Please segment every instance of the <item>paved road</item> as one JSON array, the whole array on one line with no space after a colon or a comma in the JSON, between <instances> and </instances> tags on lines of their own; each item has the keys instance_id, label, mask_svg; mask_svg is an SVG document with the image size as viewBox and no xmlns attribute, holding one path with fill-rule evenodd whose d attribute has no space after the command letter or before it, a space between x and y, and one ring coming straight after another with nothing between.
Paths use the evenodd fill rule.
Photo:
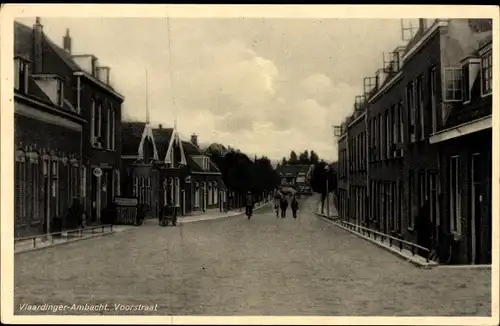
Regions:
<instances>
[{"instance_id":1,"label":"paved road","mask_svg":"<svg viewBox=\"0 0 500 326\"><path fill-rule=\"evenodd\" d=\"M490 270L441 268L429 270L420 269L369 243L318 218L309 212L316 208L312 199L304 203L299 219L276 219L271 209L262 210L249 221L244 216L186 224L179 227L162 228L150 225L116 235L79 242L41 251L22 254L15 258L15 305L17 314L22 304L98 304L109 304L109 310L98 312L104 314L242 315L471 315L485 316L490 314ZM139 312L115 311L114 304L158 304L158 310L154 312L143 311ZM72 314L97 313L66 310L58 313Z\"/></svg>"}]
</instances>

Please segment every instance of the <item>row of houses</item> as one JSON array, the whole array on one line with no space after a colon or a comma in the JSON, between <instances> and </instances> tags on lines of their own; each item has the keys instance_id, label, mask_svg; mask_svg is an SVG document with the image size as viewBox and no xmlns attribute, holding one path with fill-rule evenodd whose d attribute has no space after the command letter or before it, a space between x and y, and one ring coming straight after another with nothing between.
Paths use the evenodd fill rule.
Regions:
<instances>
[{"instance_id":1,"label":"row of houses","mask_svg":"<svg viewBox=\"0 0 500 326\"><path fill-rule=\"evenodd\" d=\"M189 141L181 140L175 128L152 128L148 121L132 123L122 122L122 106L125 98L112 87L110 80L111 68L101 64L96 56L89 54L72 54L72 39L68 29L60 47L44 33L41 19L37 18L33 27L14 22L14 130L15 166L14 170L15 198L15 237L53 231L54 220L64 217L74 200L80 200L87 214L87 224L100 223L103 210L118 196L135 196L155 215L164 203L174 203L182 214L220 206L226 195L220 172L198 147L196 137Z\"/></svg>"},{"instance_id":2,"label":"row of houses","mask_svg":"<svg viewBox=\"0 0 500 326\"><path fill-rule=\"evenodd\" d=\"M395 48L376 75L364 79L364 93L355 98L354 113L335 131L338 137L338 205L340 217L355 224L377 230L386 234L418 244L425 244L429 236L433 255L443 263L470 264L491 263L492 225L491 211L492 165L492 38L491 19L420 19L417 33L406 45ZM430 205L430 230L417 230L416 215L425 201Z\"/></svg>"}]
</instances>

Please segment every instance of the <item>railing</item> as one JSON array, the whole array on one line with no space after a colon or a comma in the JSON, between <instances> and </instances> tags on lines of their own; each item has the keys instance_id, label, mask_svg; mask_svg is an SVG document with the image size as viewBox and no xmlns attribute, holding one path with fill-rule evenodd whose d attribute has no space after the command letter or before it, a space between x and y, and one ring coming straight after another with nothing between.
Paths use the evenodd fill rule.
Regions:
<instances>
[{"instance_id":1,"label":"railing","mask_svg":"<svg viewBox=\"0 0 500 326\"><path fill-rule=\"evenodd\" d=\"M113 232L113 224L105 224L107 225L102 225L84 228L68 230L32 236L16 238L14 240L14 244L30 240L32 244L32 248L37 248L37 240L43 242L47 240L54 244L55 238L63 239L67 240L71 238L82 238L85 233L91 232L91 234L95 234L96 230L100 230L103 234L105 229L109 229L110 232Z\"/></svg>"},{"instance_id":2,"label":"railing","mask_svg":"<svg viewBox=\"0 0 500 326\"><path fill-rule=\"evenodd\" d=\"M364 227L348 222L340 220L337 220L337 224L338 223L347 228L370 238L377 240L377 236L381 242L388 241L390 247L393 247L393 242L397 242L400 251L404 250L404 245L405 245L411 248L411 252L414 257L416 253L416 249L419 249L426 253L425 258L428 263L430 259L430 250L424 247L405 240L394 237L381 232L377 231Z\"/></svg>"}]
</instances>

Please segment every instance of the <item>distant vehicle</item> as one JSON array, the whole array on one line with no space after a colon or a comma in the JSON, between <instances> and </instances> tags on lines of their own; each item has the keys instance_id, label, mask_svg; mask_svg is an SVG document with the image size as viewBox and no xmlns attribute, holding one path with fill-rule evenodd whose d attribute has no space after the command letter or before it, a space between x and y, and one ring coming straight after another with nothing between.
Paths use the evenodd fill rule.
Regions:
<instances>
[{"instance_id":1,"label":"distant vehicle","mask_svg":"<svg viewBox=\"0 0 500 326\"><path fill-rule=\"evenodd\" d=\"M300 191L301 194L304 195L312 195L312 191L310 187L302 187Z\"/></svg>"}]
</instances>

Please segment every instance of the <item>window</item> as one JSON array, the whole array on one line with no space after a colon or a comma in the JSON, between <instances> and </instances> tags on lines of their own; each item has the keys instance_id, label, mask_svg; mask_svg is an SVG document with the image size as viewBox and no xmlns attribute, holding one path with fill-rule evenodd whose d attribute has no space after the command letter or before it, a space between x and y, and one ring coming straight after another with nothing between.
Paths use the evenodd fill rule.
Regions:
<instances>
[{"instance_id":1,"label":"window","mask_svg":"<svg viewBox=\"0 0 500 326\"><path fill-rule=\"evenodd\" d=\"M25 209L26 187L26 159L24 151L20 150L16 154L15 179L15 193L15 205L16 225L20 226L26 223Z\"/></svg>"},{"instance_id":2,"label":"window","mask_svg":"<svg viewBox=\"0 0 500 326\"><path fill-rule=\"evenodd\" d=\"M148 177L146 180L146 192L145 190L146 199L145 201L147 205L151 207L152 205L152 198L151 193L152 195L151 188L151 177Z\"/></svg>"},{"instance_id":3,"label":"window","mask_svg":"<svg viewBox=\"0 0 500 326\"><path fill-rule=\"evenodd\" d=\"M41 218L40 209L40 176L39 157L38 153L34 152L28 153L29 159L30 171L31 187L30 191L32 195L31 199L32 203L31 205L32 209L30 216L33 220L38 220Z\"/></svg>"},{"instance_id":4,"label":"window","mask_svg":"<svg viewBox=\"0 0 500 326\"><path fill-rule=\"evenodd\" d=\"M81 173L81 197L84 198L86 197L86 166L82 166Z\"/></svg>"},{"instance_id":5,"label":"window","mask_svg":"<svg viewBox=\"0 0 500 326\"><path fill-rule=\"evenodd\" d=\"M62 81L60 80L58 80L57 83L57 98L58 104L59 106L63 106L64 100L64 85Z\"/></svg>"},{"instance_id":6,"label":"window","mask_svg":"<svg viewBox=\"0 0 500 326\"><path fill-rule=\"evenodd\" d=\"M168 193L167 195L168 189L168 183L166 179L163 182L163 200L164 206L168 204Z\"/></svg>"},{"instance_id":7,"label":"window","mask_svg":"<svg viewBox=\"0 0 500 326\"><path fill-rule=\"evenodd\" d=\"M401 100L398 105L398 112L399 112L398 116L399 120L399 133L400 131L399 141L400 143L404 143L404 118L403 107L403 103Z\"/></svg>"},{"instance_id":8,"label":"window","mask_svg":"<svg viewBox=\"0 0 500 326\"><path fill-rule=\"evenodd\" d=\"M486 53L486 54L482 56L481 61L481 94L484 96L493 94L492 93L492 52L491 50Z\"/></svg>"},{"instance_id":9,"label":"window","mask_svg":"<svg viewBox=\"0 0 500 326\"><path fill-rule=\"evenodd\" d=\"M450 222L451 230L460 234L462 230L461 219L461 197L460 162L460 156L452 156L450 162Z\"/></svg>"},{"instance_id":10,"label":"window","mask_svg":"<svg viewBox=\"0 0 500 326\"><path fill-rule=\"evenodd\" d=\"M109 105L106 108L107 117L106 118L106 148L108 149L112 149L111 138L111 131L112 133L111 126L111 109Z\"/></svg>"},{"instance_id":11,"label":"window","mask_svg":"<svg viewBox=\"0 0 500 326\"><path fill-rule=\"evenodd\" d=\"M426 184L425 175L425 171L420 171L419 174L418 179L419 177L418 186L419 190L418 205L419 208L422 207L427 197L426 190Z\"/></svg>"},{"instance_id":12,"label":"window","mask_svg":"<svg viewBox=\"0 0 500 326\"><path fill-rule=\"evenodd\" d=\"M102 133L102 104L100 103L98 104L97 117L97 124L96 135L97 137L101 137ZM99 142L101 141L100 139Z\"/></svg>"},{"instance_id":13,"label":"window","mask_svg":"<svg viewBox=\"0 0 500 326\"><path fill-rule=\"evenodd\" d=\"M391 136L392 134L391 129L392 131L391 120L393 115L392 112L392 108L389 108L386 113L385 115L386 125L386 155L389 160L392 156L392 140Z\"/></svg>"},{"instance_id":14,"label":"window","mask_svg":"<svg viewBox=\"0 0 500 326\"><path fill-rule=\"evenodd\" d=\"M115 144L116 138L115 119L116 119L115 112L113 106L110 106L111 114L111 149L114 150L116 149Z\"/></svg>"},{"instance_id":15,"label":"window","mask_svg":"<svg viewBox=\"0 0 500 326\"><path fill-rule=\"evenodd\" d=\"M382 115L380 115L379 118L379 140L377 141L381 142L379 144L379 151L378 156L379 154L379 158L381 161L384 157L384 152L383 154L384 148L384 120Z\"/></svg>"},{"instance_id":16,"label":"window","mask_svg":"<svg viewBox=\"0 0 500 326\"><path fill-rule=\"evenodd\" d=\"M403 204L404 196L404 186L403 182L399 181L398 184L398 215L397 224L398 222L397 229L398 233L402 233L402 228L403 224L402 221L404 214Z\"/></svg>"},{"instance_id":17,"label":"window","mask_svg":"<svg viewBox=\"0 0 500 326\"><path fill-rule=\"evenodd\" d=\"M463 101L464 103L469 102L471 98L470 97L471 93L470 92L469 71L470 66L469 63L463 65L462 70L462 87Z\"/></svg>"},{"instance_id":18,"label":"window","mask_svg":"<svg viewBox=\"0 0 500 326\"><path fill-rule=\"evenodd\" d=\"M14 59L14 88L19 91L23 93L27 93L28 89L29 66L28 62L21 58L18 57Z\"/></svg>"},{"instance_id":19,"label":"window","mask_svg":"<svg viewBox=\"0 0 500 326\"><path fill-rule=\"evenodd\" d=\"M97 126L96 108L95 101L93 100L91 100L91 120L90 118L91 124L91 142L94 143L97 134L98 124Z\"/></svg>"},{"instance_id":20,"label":"window","mask_svg":"<svg viewBox=\"0 0 500 326\"><path fill-rule=\"evenodd\" d=\"M215 182L214 187L214 205L217 205L218 203L219 191L218 186Z\"/></svg>"},{"instance_id":21,"label":"window","mask_svg":"<svg viewBox=\"0 0 500 326\"><path fill-rule=\"evenodd\" d=\"M121 187L120 174L120 170L115 170L115 176L116 174L115 180L116 184L115 189L115 196L120 196L121 194Z\"/></svg>"},{"instance_id":22,"label":"window","mask_svg":"<svg viewBox=\"0 0 500 326\"><path fill-rule=\"evenodd\" d=\"M168 200L169 198L170 203L175 204L175 189L174 180L173 178L169 178L169 190L170 194Z\"/></svg>"},{"instance_id":23,"label":"window","mask_svg":"<svg viewBox=\"0 0 500 326\"><path fill-rule=\"evenodd\" d=\"M140 182L139 199L139 203L141 204L145 204L145 179L144 177L140 177Z\"/></svg>"},{"instance_id":24,"label":"window","mask_svg":"<svg viewBox=\"0 0 500 326\"><path fill-rule=\"evenodd\" d=\"M432 131L433 133L437 131L437 80L436 67L432 67L430 73L430 84L431 102L432 124Z\"/></svg>"},{"instance_id":25,"label":"window","mask_svg":"<svg viewBox=\"0 0 500 326\"><path fill-rule=\"evenodd\" d=\"M392 142L393 146L399 143L399 126L400 128L399 121L399 111L397 105L393 105L391 108L391 124L393 127Z\"/></svg>"},{"instance_id":26,"label":"window","mask_svg":"<svg viewBox=\"0 0 500 326\"><path fill-rule=\"evenodd\" d=\"M176 207L179 207L180 205L180 180L179 178L175 178L175 203Z\"/></svg>"},{"instance_id":27,"label":"window","mask_svg":"<svg viewBox=\"0 0 500 326\"><path fill-rule=\"evenodd\" d=\"M196 184L195 187L196 187L195 189L194 202L194 206L195 208L199 208L200 204L200 193L199 184Z\"/></svg>"},{"instance_id":28,"label":"window","mask_svg":"<svg viewBox=\"0 0 500 326\"><path fill-rule=\"evenodd\" d=\"M409 126L408 130L410 137L410 142L414 142L415 140L415 127L416 117L415 96L415 91L413 82L411 82L407 85L406 90L407 104L409 116Z\"/></svg>"},{"instance_id":29,"label":"window","mask_svg":"<svg viewBox=\"0 0 500 326\"><path fill-rule=\"evenodd\" d=\"M59 158L57 157L52 157L51 160L51 195L54 199L54 214L57 216L59 213L59 198L58 194L59 182Z\"/></svg>"},{"instance_id":30,"label":"window","mask_svg":"<svg viewBox=\"0 0 500 326\"><path fill-rule=\"evenodd\" d=\"M424 109L423 88L423 76L419 76L417 79L416 89L417 93L416 103L417 107L417 109L416 113L418 117L420 128L419 131L419 139L424 139L425 135L424 122L425 115L424 117Z\"/></svg>"},{"instance_id":31,"label":"window","mask_svg":"<svg viewBox=\"0 0 500 326\"><path fill-rule=\"evenodd\" d=\"M447 67L449 68L444 68L445 78L445 88L444 97L445 95L444 101L447 102L462 101L462 85L461 69L459 68Z\"/></svg>"},{"instance_id":32,"label":"window","mask_svg":"<svg viewBox=\"0 0 500 326\"><path fill-rule=\"evenodd\" d=\"M414 211L414 192L413 194L414 186L414 172L410 170L409 172L408 187L408 204L409 202L408 209L409 214L408 227L413 229L414 225L415 216Z\"/></svg>"}]
</instances>

